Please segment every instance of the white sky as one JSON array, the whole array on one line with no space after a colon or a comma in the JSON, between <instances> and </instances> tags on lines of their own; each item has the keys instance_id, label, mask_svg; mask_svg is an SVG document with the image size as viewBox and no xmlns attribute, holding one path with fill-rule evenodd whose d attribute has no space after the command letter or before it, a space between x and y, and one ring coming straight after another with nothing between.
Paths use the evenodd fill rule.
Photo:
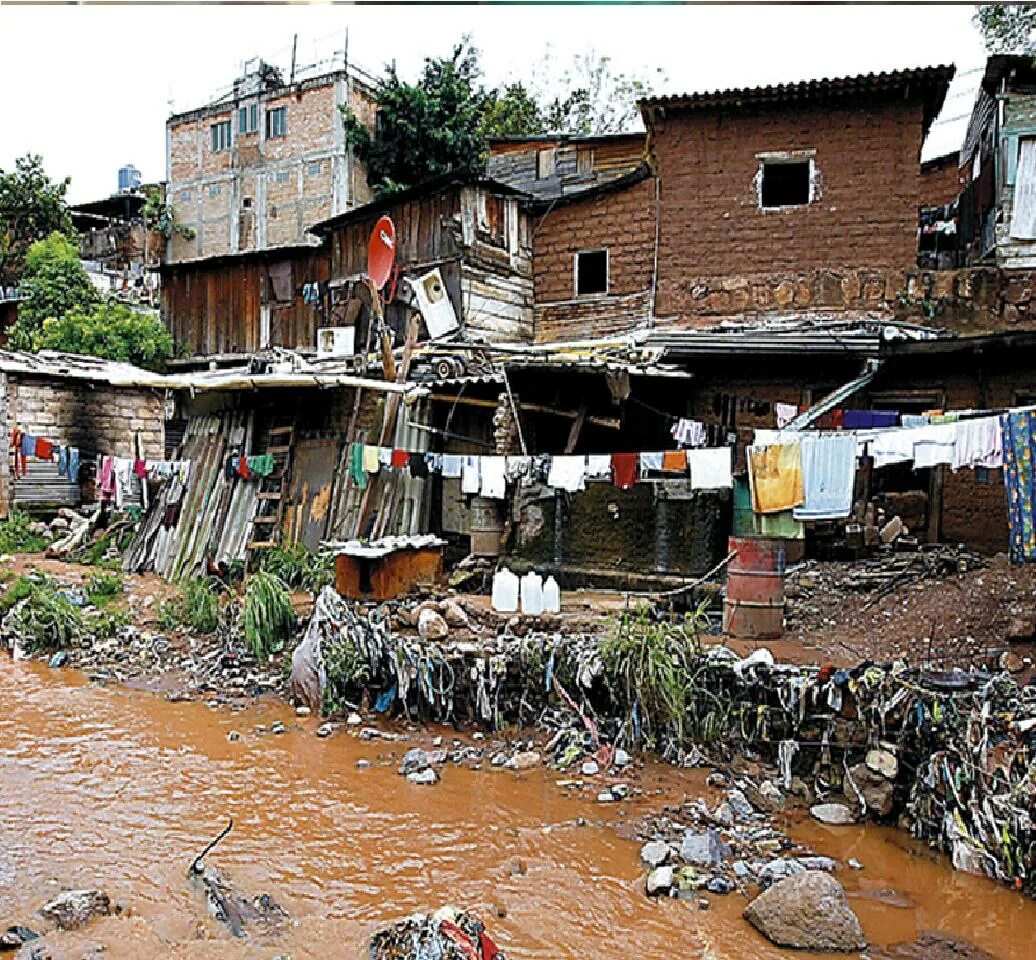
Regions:
<instances>
[{"instance_id":1,"label":"white sky","mask_svg":"<svg viewBox=\"0 0 1036 960\"><path fill-rule=\"evenodd\" d=\"M779 82L952 62L961 73L984 62L981 38L971 23L972 5L772 6L546 6L352 6L321 3L307 6L207 5L10 6L0 2L0 168L8 169L25 152L41 153L51 177L72 176L69 198L75 202L102 197L115 190L118 166L132 162L147 181L164 179L164 122L170 111L196 107L230 84L245 59L256 56L288 66L293 33L299 33L300 61L339 48L348 28L350 60L374 72L393 58L404 75L414 77L424 56L446 54L461 35L469 32L481 50L489 84L525 77L549 45L558 64L590 50L610 57L618 70L648 74L661 67L667 80L660 94ZM958 148L965 120L936 126L924 155L937 155ZM943 116L968 115L978 75L972 72L955 85Z\"/></svg>"}]
</instances>

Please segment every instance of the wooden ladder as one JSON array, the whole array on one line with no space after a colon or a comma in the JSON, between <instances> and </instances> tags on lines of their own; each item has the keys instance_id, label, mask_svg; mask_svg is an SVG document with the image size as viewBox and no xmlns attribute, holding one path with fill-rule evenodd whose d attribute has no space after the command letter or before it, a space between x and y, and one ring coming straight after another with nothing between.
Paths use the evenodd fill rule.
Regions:
<instances>
[{"instance_id":1,"label":"wooden ladder","mask_svg":"<svg viewBox=\"0 0 1036 960\"><path fill-rule=\"evenodd\" d=\"M274 455L274 468L269 476L259 478L258 504L252 522L251 536L247 546L250 562L252 552L272 549L278 545L281 525L290 476L291 454L294 446L295 432L294 419L290 423L276 422L269 431L266 453Z\"/></svg>"}]
</instances>

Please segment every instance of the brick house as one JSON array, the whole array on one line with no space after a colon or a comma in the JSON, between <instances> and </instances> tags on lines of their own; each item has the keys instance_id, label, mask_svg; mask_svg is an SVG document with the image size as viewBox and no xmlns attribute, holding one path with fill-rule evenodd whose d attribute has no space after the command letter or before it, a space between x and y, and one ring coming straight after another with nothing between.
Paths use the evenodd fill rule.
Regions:
<instances>
[{"instance_id":1,"label":"brick house","mask_svg":"<svg viewBox=\"0 0 1036 960\"><path fill-rule=\"evenodd\" d=\"M260 61L257 67L236 80L229 94L199 108L171 116L166 123L167 191L177 224L193 232L193 237L173 235L167 259L172 262L306 243L308 225L368 201L371 197L363 166L348 147L339 107L347 104L362 121L373 126L376 107L372 82L353 66L286 82L278 69Z\"/></svg>"},{"instance_id":2,"label":"brick house","mask_svg":"<svg viewBox=\"0 0 1036 960\"><path fill-rule=\"evenodd\" d=\"M916 268L918 208L922 200L920 148L943 102L954 68L934 67L830 80L649 99L643 102L649 169L557 198L540 196L534 206L540 217L535 236L537 340L568 339L632 329L648 321L705 327L726 316L812 309L835 310L883 309L892 314L907 288L907 272Z\"/></svg>"}]
</instances>

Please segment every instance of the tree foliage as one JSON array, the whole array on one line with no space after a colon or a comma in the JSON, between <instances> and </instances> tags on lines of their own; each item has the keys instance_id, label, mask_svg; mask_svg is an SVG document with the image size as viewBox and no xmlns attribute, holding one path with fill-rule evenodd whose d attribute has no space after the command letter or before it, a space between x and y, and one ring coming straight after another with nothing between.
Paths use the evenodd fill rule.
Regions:
<instances>
[{"instance_id":1,"label":"tree foliage","mask_svg":"<svg viewBox=\"0 0 1036 960\"><path fill-rule=\"evenodd\" d=\"M34 340L35 348L95 356L111 360L131 363L146 369L160 371L173 354L173 343L171 335L157 315L138 312L123 304L107 303L90 309L72 309L59 318L50 318L44 321L40 332Z\"/></svg>"},{"instance_id":2,"label":"tree foliage","mask_svg":"<svg viewBox=\"0 0 1036 960\"><path fill-rule=\"evenodd\" d=\"M417 84L408 84L399 77L394 66L389 66L377 96L377 124L373 134L347 106L341 107L349 142L368 167L368 180L378 196L383 196L450 171L480 171L484 166L487 138L560 134L577 135L618 133L633 129L639 121L637 100L652 93L652 82L615 70L610 59L592 52L575 57L571 63L560 68L548 51L534 71L534 84L512 81L490 90L484 86L479 51L466 36L446 58L427 58Z\"/></svg>"},{"instance_id":3,"label":"tree foliage","mask_svg":"<svg viewBox=\"0 0 1036 960\"><path fill-rule=\"evenodd\" d=\"M82 266L76 246L65 234L55 231L45 238L32 244L23 256L23 270L20 285L23 294L28 298L20 303L17 320L8 332L11 345L20 350L32 350L46 320L63 317L71 310L90 310L100 302L99 294Z\"/></svg>"},{"instance_id":4,"label":"tree foliage","mask_svg":"<svg viewBox=\"0 0 1036 960\"><path fill-rule=\"evenodd\" d=\"M376 132L374 136L347 106L342 109L348 140L368 167L368 180L377 194L385 195L451 171L474 171L483 166L485 146L480 130L485 95L480 83L478 52L466 39L455 47L451 56L442 58L426 58L421 76L416 84L405 83L398 75L394 65L388 67L377 97L378 113Z\"/></svg>"},{"instance_id":5,"label":"tree foliage","mask_svg":"<svg viewBox=\"0 0 1036 960\"><path fill-rule=\"evenodd\" d=\"M980 4L975 16L975 21L982 33L987 49L993 53L1017 53L1031 54L1036 52L1036 6L1029 4L1002 3Z\"/></svg>"},{"instance_id":6,"label":"tree foliage","mask_svg":"<svg viewBox=\"0 0 1036 960\"><path fill-rule=\"evenodd\" d=\"M0 168L0 284L7 286L17 284L25 265L25 257L31 245L56 231L72 234L72 221L64 198L71 179L54 182L47 177L40 156L30 154L15 160L15 170L6 172Z\"/></svg>"}]
</instances>

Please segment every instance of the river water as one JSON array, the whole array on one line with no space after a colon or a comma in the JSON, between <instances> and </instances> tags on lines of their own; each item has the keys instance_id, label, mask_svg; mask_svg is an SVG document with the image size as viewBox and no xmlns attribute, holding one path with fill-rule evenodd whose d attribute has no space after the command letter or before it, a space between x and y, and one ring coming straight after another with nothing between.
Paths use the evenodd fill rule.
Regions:
<instances>
[{"instance_id":1,"label":"river water","mask_svg":"<svg viewBox=\"0 0 1036 960\"><path fill-rule=\"evenodd\" d=\"M112 960L290 957L361 960L366 936L380 923L450 902L479 912L511 960L621 960L670 956L770 960L788 955L767 944L740 917L742 897L715 898L709 912L680 901L651 902L643 895L637 843L623 839L614 822L697 793L701 777L655 766L645 774L646 799L608 808L560 790L551 771L474 771L448 766L436 787L410 786L396 772L400 756L412 743L363 742L342 732L324 741L313 736L316 719L299 720L281 703L262 703L234 713L121 688L90 685L80 675L0 659L0 926L17 921L41 928L35 909L64 887L101 886L126 908L124 913L55 939L55 960L79 960L98 947ZM1033 957L1036 904L985 880L957 874L897 831L866 828L832 830L802 823L791 830L826 854L860 859L865 870L839 872L871 942L884 945L933 929L962 936L1005 960ZM231 816L235 828L209 860L249 894L268 892L298 920L282 932L233 943L211 919L184 877L189 861ZM254 733L277 719L290 727L281 737Z\"/></svg>"}]
</instances>

